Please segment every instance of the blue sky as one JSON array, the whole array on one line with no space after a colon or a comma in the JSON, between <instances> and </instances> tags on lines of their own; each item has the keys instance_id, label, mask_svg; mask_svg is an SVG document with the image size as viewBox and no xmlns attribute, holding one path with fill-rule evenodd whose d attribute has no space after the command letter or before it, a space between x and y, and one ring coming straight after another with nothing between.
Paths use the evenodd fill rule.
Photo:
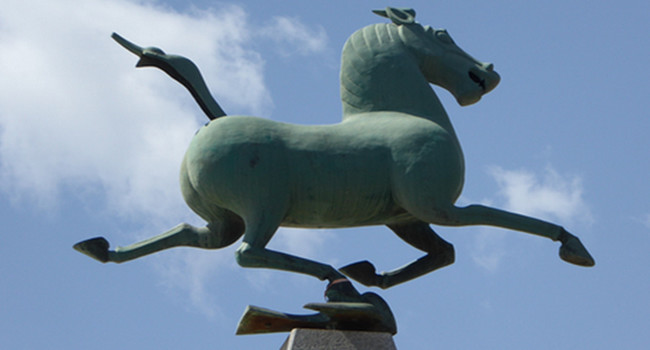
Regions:
<instances>
[{"instance_id":1,"label":"blue sky","mask_svg":"<svg viewBox=\"0 0 650 350\"><path fill-rule=\"evenodd\" d=\"M215 97L230 115L253 115L298 124L329 124L341 121L338 81L340 50L347 37L362 26L384 21L369 11L389 5L416 8L419 23L447 29L461 48L480 60L492 62L502 78L500 85L475 105L460 108L448 92L436 89L457 130L467 161L466 185L459 204L484 203L554 221L580 237L597 261L589 270L566 264L557 257L558 244L533 236L489 227L439 228L438 233L456 246L456 264L386 291L358 287L377 292L389 302L398 321L397 347L403 349L571 349L641 349L650 346L650 253L650 161L648 97L650 39L647 33L650 12L645 2L546 1L542 2L493 1L489 2L419 1L388 3L373 1L193 1L61 0L53 2L7 0L0 15L0 221L0 348L7 349L151 348L238 349L279 348L287 335L234 336L236 323L248 304L296 313L308 302L321 301L325 284L310 277L269 270L243 269L234 262L233 253L238 244L216 251L179 248L120 265L102 265L72 250L75 242L102 234L117 246L152 236L180 223L204 224L184 204L177 182L179 164L190 138L206 120L185 89L156 69L134 69L136 58L109 39L113 31L143 46L154 46L189 57L200 67ZM421 256L382 226L340 230L279 230L269 247L340 266L366 258L385 271Z\"/></svg>"}]
</instances>

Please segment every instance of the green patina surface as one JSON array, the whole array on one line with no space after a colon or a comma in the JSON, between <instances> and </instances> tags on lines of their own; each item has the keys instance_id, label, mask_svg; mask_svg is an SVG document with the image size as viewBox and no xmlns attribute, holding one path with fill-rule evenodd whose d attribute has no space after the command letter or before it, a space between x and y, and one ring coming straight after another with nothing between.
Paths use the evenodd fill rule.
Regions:
<instances>
[{"instance_id":1,"label":"green patina surface","mask_svg":"<svg viewBox=\"0 0 650 350\"><path fill-rule=\"evenodd\" d=\"M183 224L146 241L110 250L107 240L98 238L79 243L75 248L103 262L122 262L175 246L190 246L212 249L228 246L243 236L243 242L235 254L240 266L278 269L307 274L331 282L350 277L366 285L387 288L453 263L454 248L434 232L430 224L447 226L490 225L533 234L561 242L560 258L577 265L592 266L595 262L578 239L560 226L533 218L481 205L455 206L464 183L464 161L461 147L448 115L430 85L435 84L451 92L461 106L472 104L497 86L500 79L492 64L478 61L459 48L446 31L421 25L414 20L415 10L388 8L375 13L391 21L362 28L350 37L343 48L341 71L342 122L334 125L312 126L294 125L248 116L227 116L211 95L197 67L185 57L166 54L158 48L142 48L115 34L113 39L141 58L137 66L153 66L163 70L187 88L211 121L192 140L181 167L181 189L187 204L208 223L204 228ZM351 227L365 225L386 225L403 240L426 253L423 257L391 271L377 273L371 262L363 261L338 269L322 263L266 249L266 245L280 226L315 228L330 227ZM331 290L330 301L355 301L356 291L347 294Z\"/></svg>"}]
</instances>

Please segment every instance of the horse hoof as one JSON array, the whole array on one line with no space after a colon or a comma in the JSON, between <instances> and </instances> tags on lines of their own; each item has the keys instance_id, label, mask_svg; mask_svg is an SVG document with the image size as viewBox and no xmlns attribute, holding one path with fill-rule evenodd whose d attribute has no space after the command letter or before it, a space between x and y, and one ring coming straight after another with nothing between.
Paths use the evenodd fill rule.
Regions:
<instances>
[{"instance_id":1,"label":"horse hoof","mask_svg":"<svg viewBox=\"0 0 650 350\"><path fill-rule=\"evenodd\" d=\"M559 251L559 255L561 259L567 262L577 265L586 267L590 267L595 265L595 261L577 237L571 235L562 245Z\"/></svg>"},{"instance_id":2,"label":"horse hoof","mask_svg":"<svg viewBox=\"0 0 650 350\"><path fill-rule=\"evenodd\" d=\"M103 263L109 262L108 252L109 244L105 238L101 237L98 237L87 240L78 243L73 246L74 249L86 255Z\"/></svg>"},{"instance_id":3,"label":"horse hoof","mask_svg":"<svg viewBox=\"0 0 650 350\"><path fill-rule=\"evenodd\" d=\"M366 286L379 286L379 280L380 276L376 274L376 269L374 265L368 261L360 261L343 267L339 269L342 273L356 281Z\"/></svg>"}]
</instances>

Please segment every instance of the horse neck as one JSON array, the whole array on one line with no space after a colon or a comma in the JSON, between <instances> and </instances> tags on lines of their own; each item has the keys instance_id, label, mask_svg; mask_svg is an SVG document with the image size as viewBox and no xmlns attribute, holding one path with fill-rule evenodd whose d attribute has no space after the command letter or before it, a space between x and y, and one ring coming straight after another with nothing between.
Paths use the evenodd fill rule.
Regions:
<instances>
[{"instance_id":1,"label":"horse neck","mask_svg":"<svg viewBox=\"0 0 650 350\"><path fill-rule=\"evenodd\" d=\"M352 35L345 44L342 56L341 77L341 96L343 107L343 120L357 114L376 111L395 111L422 117L437 123L451 133L455 134L449 118L440 101L419 68L416 58L404 45L399 37L397 26L390 24L379 24L366 27Z\"/></svg>"}]
</instances>

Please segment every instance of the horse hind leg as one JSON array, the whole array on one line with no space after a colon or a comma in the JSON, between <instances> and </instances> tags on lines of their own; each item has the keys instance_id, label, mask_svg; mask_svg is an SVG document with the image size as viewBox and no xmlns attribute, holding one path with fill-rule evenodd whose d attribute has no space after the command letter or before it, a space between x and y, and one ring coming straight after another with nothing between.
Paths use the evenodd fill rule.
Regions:
<instances>
[{"instance_id":1,"label":"horse hind leg","mask_svg":"<svg viewBox=\"0 0 650 350\"><path fill-rule=\"evenodd\" d=\"M114 250L109 250L109 242L102 237L93 238L73 245L75 249L103 263L110 262L120 263L139 258L169 248L181 246L197 247L207 249L216 249L225 247L235 242L244 233L243 222L233 215L219 222L209 224L204 227L197 227L183 223L161 234L146 240L124 247L118 247Z\"/></svg>"},{"instance_id":2,"label":"horse hind leg","mask_svg":"<svg viewBox=\"0 0 650 350\"><path fill-rule=\"evenodd\" d=\"M376 286L385 289L421 276L428 273L451 264L455 261L455 254L453 246L436 234L426 222L417 222L413 223L388 225L388 227L407 243L427 253L426 255L404 266L394 270L377 274L373 264L367 261L362 261L348 265L339 270L351 278L367 286Z\"/></svg>"}]
</instances>

